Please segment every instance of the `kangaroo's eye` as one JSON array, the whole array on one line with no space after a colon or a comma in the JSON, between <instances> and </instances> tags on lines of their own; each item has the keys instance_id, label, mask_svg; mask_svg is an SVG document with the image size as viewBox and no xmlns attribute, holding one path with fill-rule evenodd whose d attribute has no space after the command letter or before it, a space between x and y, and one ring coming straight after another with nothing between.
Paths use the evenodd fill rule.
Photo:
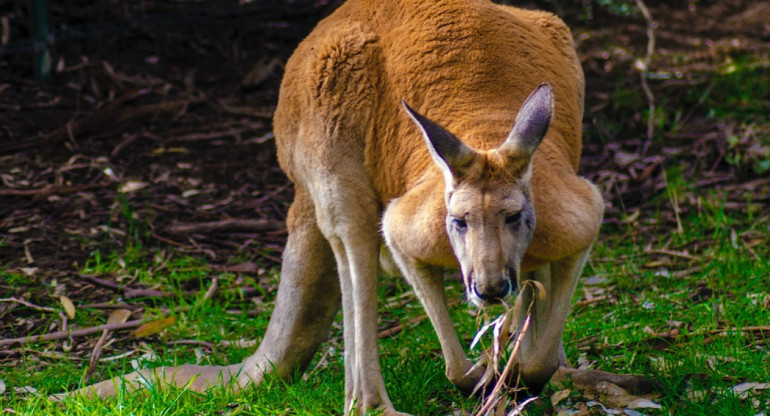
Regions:
<instances>
[{"instance_id":1,"label":"kangaroo's eye","mask_svg":"<svg viewBox=\"0 0 770 416\"><path fill-rule=\"evenodd\" d=\"M465 232L467 229L467 223L465 219L461 218L453 218L451 222L454 227L460 232Z\"/></svg>"},{"instance_id":2,"label":"kangaroo's eye","mask_svg":"<svg viewBox=\"0 0 770 416\"><path fill-rule=\"evenodd\" d=\"M505 224L508 225L514 225L520 221L522 214L520 210L519 212L505 216Z\"/></svg>"}]
</instances>

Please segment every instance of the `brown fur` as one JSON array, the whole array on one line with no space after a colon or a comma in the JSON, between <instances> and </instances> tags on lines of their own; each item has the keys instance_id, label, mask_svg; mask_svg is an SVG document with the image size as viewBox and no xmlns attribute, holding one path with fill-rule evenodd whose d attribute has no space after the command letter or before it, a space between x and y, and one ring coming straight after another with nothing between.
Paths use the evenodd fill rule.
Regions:
<instances>
[{"instance_id":1,"label":"brown fur","mask_svg":"<svg viewBox=\"0 0 770 416\"><path fill-rule=\"evenodd\" d=\"M520 285L529 278L541 281L548 291L548 300L536 302L533 328L524 341L518 373L528 385L544 384L565 360L560 338L577 279L600 225L604 205L595 187L576 175L580 157L584 80L567 27L553 14L496 5L485 0L349 0L324 21L302 42L287 63L274 122L279 162L298 190L289 215L289 235L275 310L260 349L240 365L206 368L186 366L164 370L177 378L154 376L179 385L197 375L195 388L231 381L236 389L261 380L265 371L288 377L297 365L304 368L327 333L337 308L342 302L345 328L346 408L361 411L380 407L386 414L396 414L384 388L377 352L376 278L381 231L400 270L414 286L437 331L447 363L447 376L461 388L472 389L480 375L464 354L446 310L441 269L448 267L462 269L469 294L499 293L510 278ZM468 146L465 156L433 154L430 139L399 104L402 99L423 115L455 135ZM517 125L545 126L547 133L530 146L510 130L515 120ZM515 119L525 105L547 114L547 122ZM451 232L457 218L467 218L468 231L462 235ZM519 211L530 216L510 227L508 218ZM115 393L108 381L93 387L102 394ZM523 288L518 302L531 300L532 292Z\"/></svg>"}]
</instances>

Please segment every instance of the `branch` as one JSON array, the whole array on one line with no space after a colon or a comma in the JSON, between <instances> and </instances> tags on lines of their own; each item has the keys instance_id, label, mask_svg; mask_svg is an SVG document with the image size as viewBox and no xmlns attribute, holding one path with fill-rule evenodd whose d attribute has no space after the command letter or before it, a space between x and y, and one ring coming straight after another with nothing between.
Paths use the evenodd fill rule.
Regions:
<instances>
[{"instance_id":1,"label":"branch","mask_svg":"<svg viewBox=\"0 0 770 416\"><path fill-rule=\"evenodd\" d=\"M654 96L647 82L647 77L652 55L654 52L655 42L654 29L657 25L653 20L650 11L642 0L635 0L638 7L642 13L647 23L647 36L648 40L645 58L642 64L638 66L641 72L641 85L647 97L649 114L648 115L647 140L644 145L641 153L644 157L652 140L654 129L654 122L655 100Z\"/></svg>"},{"instance_id":2,"label":"branch","mask_svg":"<svg viewBox=\"0 0 770 416\"><path fill-rule=\"evenodd\" d=\"M264 231L280 229L283 225L282 223L270 220L260 219L251 220L245 219L230 219L220 221L208 222L193 224L175 224L167 227L166 231L173 234L189 234L202 233L221 232L244 231Z\"/></svg>"},{"instance_id":3,"label":"branch","mask_svg":"<svg viewBox=\"0 0 770 416\"><path fill-rule=\"evenodd\" d=\"M31 308L42 311L49 312L57 313L58 311L56 309L37 305L24 300L13 297L9 298L4 298L0 299L0 302L11 302L18 303Z\"/></svg>"},{"instance_id":4,"label":"branch","mask_svg":"<svg viewBox=\"0 0 770 416\"><path fill-rule=\"evenodd\" d=\"M0 189L0 196L15 196L30 197L54 195L63 195L87 191L107 187L111 185L111 183L99 183L95 184L78 185L68 186L55 186L51 185L36 189Z\"/></svg>"},{"instance_id":5,"label":"branch","mask_svg":"<svg viewBox=\"0 0 770 416\"><path fill-rule=\"evenodd\" d=\"M35 336L29 336L25 337L0 340L0 347L18 344L24 344L38 342L52 341L65 339L69 337L81 337L95 334L105 330L114 331L137 327L143 324L143 319L138 319L123 323L107 324L70 331L61 331Z\"/></svg>"}]
</instances>

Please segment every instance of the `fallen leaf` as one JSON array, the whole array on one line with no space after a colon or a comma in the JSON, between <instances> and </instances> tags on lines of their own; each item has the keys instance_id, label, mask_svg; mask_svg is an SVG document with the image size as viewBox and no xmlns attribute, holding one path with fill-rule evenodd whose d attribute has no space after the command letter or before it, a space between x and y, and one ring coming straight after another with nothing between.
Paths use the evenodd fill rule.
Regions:
<instances>
[{"instance_id":1,"label":"fallen leaf","mask_svg":"<svg viewBox=\"0 0 770 416\"><path fill-rule=\"evenodd\" d=\"M597 391L603 394L611 396L629 396L629 394L626 390L619 386L613 383L605 381L603 381L596 384Z\"/></svg>"},{"instance_id":2,"label":"fallen leaf","mask_svg":"<svg viewBox=\"0 0 770 416\"><path fill-rule=\"evenodd\" d=\"M510 412L505 415L508 416L518 416L523 414L522 412L527 405L532 402L538 398L537 396L533 396L516 405Z\"/></svg>"},{"instance_id":3,"label":"fallen leaf","mask_svg":"<svg viewBox=\"0 0 770 416\"><path fill-rule=\"evenodd\" d=\"M40 269L37 267L23 267L20 269L26 276L30 277L34 275Z\"/></svg>"},{"instance_id":4,"label":"fallen leaf","mask_svg":"<svg viewBox=\"0 0 770 416\"><path fill-rule=\"evenodd\" d=\"M603 276L599 276L597 275L598 276L593 276L585 278L584 279L584 283L583 281L584 286L590 286L599 285L604 283L608 281L607 277Z\"/></svg>"},{"instance_id":5,"label":"fallen leaf","mask_svg":"<svg viewBox=\"0 0 770 416\"><path fill-rule=\"evenodd\" d=\"M112 312L108 318L107 324L113 324L122 323L126 322L131 315L132 311L125 309L117 309Z\"/></svg>"},{"instance_id":6,"label":"fallen leaf","mask_svg":"<svg viewBox=\"0 0 770 416\"><path fill-rule=\"evenodd\" d=\"M35 394L38 390L31 386L24 386L22 387L14 387L14 391L18 394Z\"/></svg>"},{"instance_id":7,"label":"fallen leaf","mask_svg":"<svg viewBox=\"0 0 770 416\"><path fill-rule=\"evenodd\" d=\"M736 385L731 390L742 399L748 398L749 393L754 392L761 390L765 390L770 389L770 383L763 383L747 382Z\"/></svg>"},{"instance_id":8,"label":"fallen leaf","mask_svg":"<svg viewBox=\"0 0 770 416\"><path fill-rule=\"evenodd\" d=\"M259 60L244 78L241 83L243 86L250 87L256 86L267 80L272 75L276 68L281 66L282 62L280 58L276 57L269 59L267 57L263 57L260 61Z\"/></svg>"},{"instance_id":9,"label":"fallen leaf","mask_svg":"<svg viewBox=\"0 0 770 416\"><path fill-rule=\"evenodd\" d=\"M69 319L74 319L76 314L76 309L72 301L66 296L62 295L59 299Z\"/></svg>"},{"instance_id":10,"label":"fallen leaf","mask_svg":"<svg viewBox=\"0 0 770 416\"><path fill-rule=\"evenodd\" d=\"M126 194L134 192L142 189L148 186L148 184L144 182L131 180L126 182L119 187L119 192Z\"/></svg>"},{"instance_id":11,"label":"fallen leaf","mask_svg":"<svg viewBox=\"0 0 770 416\"><path fill-rule=\"evenodd\" d=\"M571 394L571 390L569 389L565 389L557 392L552 395L551 394L550 402L551 400L551 405L555 407L556 405Z\"/></svg>"},{"instance_id":12,"label":"fallen leaf","mask_svg":"<svg viewBox=\"0 0 770 416\"><path fill-rule=\"evenodd\" d=\"M177 316L171 316L165 318L149 322L143 324L133 331L133 335L138 338L147 337L158 333L171 326L177 322Z\"/></svg>"},{"instance_id":13,"label":"fallen leaf","mask_svg":"<svg viewBox=\"0 0 770 416\"><path fill-rule=\"evenodd\" d=\"M639 158L638 154L619 151L614 155L614 160L621 168L628 166L637 161Z\"/></svg>"},{"instance_id":14,"label":"fallen leaf","mask_svg":"<svg viewBox=\"0 0 770 416\"><path fill-rule=\"evenodd\" d=\"M647 408L656 409L660 409L663 407L656 403L651 400L645 398L641 398L631 401L627 406L628 408L633 409Z\"/></svg>"},{"instance_id":15,"label":"fallen leaf","mask_svg":"<svg viewBox=\"0 0 770 416\"><path fill-rule=\"evenodd\" d=\"M150 351L143 354L139 357L129 361L130 366L135 370L141 369L143 364L158 362L159 358L154 352Z\"/></svg>"}]
</instances>

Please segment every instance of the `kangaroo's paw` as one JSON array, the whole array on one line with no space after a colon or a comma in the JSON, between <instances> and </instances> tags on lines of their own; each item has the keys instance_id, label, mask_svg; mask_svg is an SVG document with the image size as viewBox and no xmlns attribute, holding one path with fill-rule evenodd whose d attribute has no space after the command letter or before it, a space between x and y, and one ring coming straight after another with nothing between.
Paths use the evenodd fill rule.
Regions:
<instances>
[{"instance_id":1,"label":"kangaroo's paw","mask_svg":"<svg viewBox=\"0 0 770 416\"><path fill-rule=\"evenodd\" d=\"M411 414L397 411L391 404L386 406L373 407L363 406L357 406L348 413L350 415L356 415L360 416L373 414L385 416L412 416Z\"/></svg>"}]
</instances>

